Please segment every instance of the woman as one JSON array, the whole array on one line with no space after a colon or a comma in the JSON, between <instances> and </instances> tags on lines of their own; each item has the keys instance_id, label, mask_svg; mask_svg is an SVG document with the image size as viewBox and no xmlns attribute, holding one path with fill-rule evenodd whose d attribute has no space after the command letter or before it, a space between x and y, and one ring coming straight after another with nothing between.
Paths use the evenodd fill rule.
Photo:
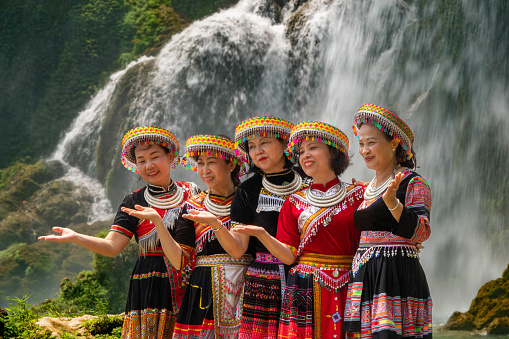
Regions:
<instances>
[{"instance_id":1,"label":"woman","mask_svg":"<svg viewBox=\"0 0 509 339\"><path fill-rule=\"evenodd\" d=\"M228 137L207 135L196 135L186 141L185 160L186 166L198 172L199 176L208 188L208 192L202 192L192 197L183 204L180 216L176 224L176 232L173 238L165 229L162 220L153 209L136 206L137 210L123 209L131 215L151 219L161 233L165 233L165 237L161 236L161 240L165 253L175 268L180 269L184 267L182 263L183 252L179 245L193 242L197 255L196 265L188 281L174 332L174 338L237 338L240 322L244 277L247 266L252 259L251 255L244 255L239 260L228 255L222 244L236 241L229 232L230 226L230 207L236 187L240 182L238 178L240 170L244 168L243 157L236 155L234 143Z\"/></svg>"},{"instance_id":2,"label":"woman","mask_svg":"<svg viewBox=\"0 0 509 339\"><path fill-rule=\"evenodd\" d=\"M250 170L253 175L239 186L232 203L231 212L232 223L236 225L245 224L263 227L270 235L275 236L277 232L277 223L279 212L284 201L289 195L302 188L303 182L301 176L292 169L293 165L285 155L285 149L293 124L284 119L272 117L254 117L241 122L237 127L235 133L236 144L239 149L247 153ZM288 269L277 257L272 256L266 248L256 237L252 237L247 233L234 232L244 246L239 254L244 253L247 249L247 240L249 240L249 252L254 254L255 259L250 265L246 274L246 279L244 291L243 312L239 338L246 339L276 338L277 334L282 295Z\"/></svg>"},{"instance_id":3,"label":"woman","mask_svg":"<svg viewBox=\"0 0 509 339\"><path fill-rule=\"evenodd\" d=\"M169 338L172 334L178 309L184 290L181 273L171 267L161 248L158 232L152 221L130 215L121 209L126 208L133 209L135 205L152 207L162 219L166 228L174 233L174 226L181 204L190 197L199 192L199 188L193 183L174 181L170 178L170 171L179 161L179 144L173 134L165 129L154 127L138 127L127 132L122 141L122 162L127 169L140 174L141 178L147 182L147 186L133 192L125 197L120 206L108 235L103 239L77 233L67 228L54 227L53 231L62 234L38 237L39 239L62 243L73 242L99 254L112 257L122 251L134 235L138 243L140 254L131 277L122 334L122 338ZM194 246L193 241L186 246Z\"/></svg>"},{"instance_id":4,"label":"woman","mask_svg":"<svg viewBox=\"0 0 509 339\"><path fill-rule=\"evenodd\" d=\"M426 181L419 175L413 171L416 167L415 154L412 148L414 136L407 124L394 113L376 105L362 105L355 115L353 129L359 140L359 151L369 169L374 170L376 176L369 184L364 194L364 201L354 214L355 226L362 231L360 245L353 262L353 277L349 285L347 304L345 311L345 328L347 335L365 338L432 338L432 303L425 275L419 261L417 245L428 239L430 235L430 227L431 191Z\"/></svg>"},{"instance_id":5,"label":"woman","mask_svg":"<svg viewBox=\"0 0 509 339\"><path fill-rule=\"evenodd\" d=\"M285 263L289 264L297 260L298 264L290 270L284 295L279 326L278 338L341 338L343 312L346 296L346 287L350 274L351 262L359 241L359 233L353 223L353 212L362 200L363 187L342 183L338 178L349 165L348 151L348 139L339 129L325 123L310 121L299 123L293 128L290 138L289 149L304 171L312 180L310 186L290 196L284 204L280 212L277 239L270 236L263 229L246 226L253 233L257 233L259 238L272 253ZM244 230L239 226L238 232Z\"/></svg>"}]
</instances>

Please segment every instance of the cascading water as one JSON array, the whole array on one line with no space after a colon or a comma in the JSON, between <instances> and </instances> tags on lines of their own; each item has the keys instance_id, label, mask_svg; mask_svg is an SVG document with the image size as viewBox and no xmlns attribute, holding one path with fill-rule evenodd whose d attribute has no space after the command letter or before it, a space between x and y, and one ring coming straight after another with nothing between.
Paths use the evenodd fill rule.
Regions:
<instances>
[{"instance_id":1,"label":"cascading water","mask_svg":"<svg viewBox=\"0 0 509 339\"><path fill-rule=\"evenodd\" d=\"M65 161L106 185L108 198L116 205L124 194L142 184L120 166L120 138L128 129L138 125L158 125L172 130L183 146L186 137L197 133L232 134L237 123L244 118L257 115L278 115L294 120L315 119L333 123L349 134L352 153L356 153L356 140L350 130L352 115L362 103L372 103L396 110L413 127L420 173L429 181L433 191L432 236L421 253L422 262L430 283L437 318L447 317L454 310L465 310L478 289L485 281L499 276L507 262L507 247L490 238L490 234L507 235L507 213L498 213L497 206L503 206L496 197L500 194L506 201L508 183L504 172L493 164L507 165L509 139L505 133L509 122L508 75L508 33L498 3L447 1L438 0L425 2L394 0L379 1L327 0L291 1L281 8L271 1L242 0L238 5L195 23L172 39L155 58L143 58L113 76L110 82L80 115L60 144L55 157ZM353 165L343 177L369 180L374 175L366 170L359 155L354 155ZM178 170L174 177L197 180L197 176ZM493 211L488 219L483 214L487 211Z\"/></svg>"}]
</instances>

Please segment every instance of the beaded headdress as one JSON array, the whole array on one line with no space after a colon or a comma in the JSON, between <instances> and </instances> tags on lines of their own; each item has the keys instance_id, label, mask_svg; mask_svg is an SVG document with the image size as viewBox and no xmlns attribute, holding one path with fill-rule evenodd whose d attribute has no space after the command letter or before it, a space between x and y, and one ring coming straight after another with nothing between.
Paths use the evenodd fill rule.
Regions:
<instances>
[{"instance_id":1,"label":"beaded headdress","mask_svg":"<svg viewBox=\"0 0 509 339\"><path fill-rule=\"evenodd\" d=\"M363 104L354 116L352 129L357 137L359 126L363 123L367 123L372 124L382 131L388 134L399 142L407 155L407 159L411 159L413 155L411 150L414 139L414 134L407 124L393 112L376 105L368 104Z\"/></svg>"},{"instance_id":2,"label":"beaded headdress","mask_svg":"<svg viewBox=\"0 0 509 339\"><path fill-rule=\"evenodd\" d=\"M180 163L179 150L179 143L172 133L162 128L150 126L140 126L142 127L137 127L127 132L122 139L122 152L121 159L124 166L130 171L138 173L135 159L133 149L142 144L157 144L170 150L174 155L174 161L170 168L173 168Z\"/></svg>"},{"instance_id":3,"label":"beaded headdress","mask_svg":"<svg viewBox=\"0 0 509 339\"><path fill-rule=\"evenodd\" d=\"M185 152L183 159L183 164L186 168L197 172L197 163L194 157L197 157L203 154L211 155L229 161L231 161L240 166L240 171L239 175L245 174L245 159L243 153L235 150L235 145L233 141L225 137L210 135L197 135L191 137L186 141Z\"/></svg>"},{"instance_id":4,"label":"beaded headdress","mask_svg":"<svg viewBox=\"0 0 509 339\"><path fill-rule=\"evenodd\" d=\"M297 153L303 140L309 140L321 142L327 145L329 145L339 150L346 155L347 159L349 160L348 150L349 146L349 142L347 136L340 130L336 127L323 122L313 121L307 121L296 124L294 128L292 129L287 149L291 156L290 160L295 163L298 161Z\"/></svg>"},{"instance_id":5,"label":"beaded headdress","mask_svg":"<svg viewBox=\"0 0 509 339\"><path fill-rule=\"evenodd\" d=\"M287 120L275 117L254 117L243 121L236 127L235 134L235 141L236 147L246 153L249 153L245 146L245 141L257 137L274 137L288 140L293 124Z\"/></svg>"}]
</instances>

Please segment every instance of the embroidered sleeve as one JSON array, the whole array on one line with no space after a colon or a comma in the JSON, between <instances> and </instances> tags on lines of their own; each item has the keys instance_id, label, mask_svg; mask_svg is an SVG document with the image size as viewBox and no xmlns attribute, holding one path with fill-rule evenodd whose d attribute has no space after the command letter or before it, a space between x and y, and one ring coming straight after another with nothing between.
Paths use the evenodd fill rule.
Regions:
<instances>
[{"instance_id":1,"label":"embroidered sleeve","mask_svg":"<svg viewBox=\"0 0 509 339\"><path fill-rule=\"evenodd\" d=\"M405 202L400 220L396 228L393 232L395 234L409 239L413 241L422 243L429 238L431 232L430 225L431 195L431 191L427 182L422 178L417 176L411 179L406 189Z\"/></svg>"},{"instance_id":2,"label":"embroidered sleeve","mask_svg":"<svg viewBox=\"0 0 509 339\"><path fill-rule=\"evenodd\" d=\"M185 245L181 245L182 250L181 265L182 276L184 285L189 278L191 273L194 268L196 264L196 252L194 248Z\"/></svg>"},{"instance_id":3,"label":"embroidered sleeve","mask_svg":"<svg viewBox=\"0 0 509 339\"><path fill-rule=\"evenodd\" d=\"M134 198L133 194L128 194L130 195L125 196L116 213L113 224L110 229L110 232L117 232L124 235L131 239L136 232L139 219L126 213L121 210L122 207L134 208L135 204L137 203Z\"/></svg>"},{"instance_id":4,"label":"embroidered sleeve","mask_svg":"<svg viewBox=\"0 0 509 339\"><path fill-rule=\"evenodd\" d=\"M297 251L296 248L299 248L300 238L298 227L298 221L292 210L292 205L289 198L283 204L279 215L276 239L280 241L289 247L296 256Z\"/></svg>"}]
</instances>

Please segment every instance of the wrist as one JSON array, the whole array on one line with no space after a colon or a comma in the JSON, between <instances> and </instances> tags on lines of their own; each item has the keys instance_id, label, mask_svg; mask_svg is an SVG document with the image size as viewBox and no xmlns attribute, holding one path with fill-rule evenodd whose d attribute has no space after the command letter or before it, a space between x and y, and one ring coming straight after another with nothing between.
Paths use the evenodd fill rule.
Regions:
<instances>
[{"instance_id":1,"label":"wrist","mask_svg":"<svg viewBox=\"0 0 509 339\"><path fill-rule=\"evenodd\" d=\"M391 212L395 210L399 207L400 203L399 199L396 199L396 202L392 204L393 207L392 208L390 207L386 204L386 205Z\"/></svg>"}]
</instances>

